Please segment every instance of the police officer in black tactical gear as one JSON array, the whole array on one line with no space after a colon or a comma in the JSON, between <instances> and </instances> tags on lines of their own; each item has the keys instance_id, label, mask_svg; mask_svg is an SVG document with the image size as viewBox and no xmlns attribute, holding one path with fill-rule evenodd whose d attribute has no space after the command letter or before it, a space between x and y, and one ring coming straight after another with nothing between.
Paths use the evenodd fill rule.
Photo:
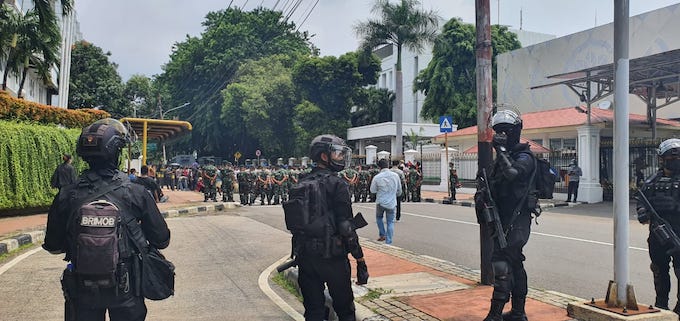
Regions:
<instances>
[{"instance_id":1,"label":"police officer in black tactical gear","mask_svg":"<svg viewBox=\"0 0 680 321\"><path fill-rule=\"evenodd\" d=\"M325 177L325 182L320 186L325 186L326 192L327 209L332 212L336 226L335 235L342 235L344 249L337 255L325 258L322 251L314 250L313 244L314 240L301 240L301 249L298 260L299 273L298 282L303 298L303 302L305 309L305 320L310 321L320 321L325 319L325 308L324 283L326 284L333 301L333 307L340 321L356 321L354 300L351 284L351 268L347 255L349 251L356 260L358 284L366 284L368 279L368 273L361 246L359 244L357 235L350 223L353 216L348 184L342 179L337 176L337 172L348 166L351 160L351 151L341 138L331 135L321 135L314 138L310 145L310 158L316 162L316 167L301 180L306 180L312 177Z\"/></svg>"},{"instance_id":2,"label":"police officer in black tactical gear","mask_svg":"<svg viewBox=\"0 0 680 321\"><path fill-rule=\"evenodd\" d=\"M520 143L520 137L522 126L522 121L517 112L507 109L499 111L493 116L492 125L494 131L493 144L496 151L496 158L488 178L491 192L496 204L507 241L507 247L501 249L496 238L491 260L494 274L494 289L491 300L490 310L484 321L526 321L525 304L528 286L527 281L527 276L523 263L525 257L522 252L530 236L531 211L528 205L534 192L530 181L535 168L535 160L527 144ZM483 193L478 192L474 197L477 205L487 202ZM502 314L504 306L512 297L512 311Z\"/></svg>"},{"instance_id":3,"label":"police officer in black tactical gear","mask_svg":"<svg viewBox=\"0 0 680 321\"><path fill-rule=\"evenodd\" d=\"M668 222L675 233L680 235L680 139L674 138L663 141L659 146L658 151L659 162L662 168L646 180L641 189L659 216ZM671 289L670 269L669 265L672 257L676 278L680 279L680 256L677 251L669 255L670 245L663 245L653 233L650 225L650 234L648 238L649 254L651 261L650 267L653 274L653 278L656 295L655 306L664 309L669 309L669 293ZM636 206L638 219L643 224L650 223L650 213L640 201ZM680 290L678 296L678 301L673 310L676 314L680 314Z\"/></svg>"},{"instance_id":4,"label":"police officer in black tactical gear","mask_svg":"<svg viewBox=\"0 0 680 321\"><path fill-rule=\"evenodd\" d=\"M120 286L107 287L88 279L87 275L79 274L76 267L78 266L72 224L79 224L72 221L77 209L100 191L108 191L96 199L110 202L119 206L121 215L133 215L150 246L161 249L169 246L170 232L151 194L141 185L130 183L126 174L118 170L121 149L129 142L129 133L119 121L109 118L97 121L83 129L77 143L77 154L89 164L89 169L81 174L76 183L62 188L52 203L48 214L47 229L43 248L53 254L65 253L65 261L71 261L64 272L62 283L66 300L66 319L71 320L104 321L107 310L111 321L145 320L147 311L144 299L137 290L138 286L135 282L142 272L129 267L136 266L133 261L136 257L131 250L120 250L120 258L117 271L126 271L115 276L119 285L125 284L124 288ZM123 264L129 268L123 269Z\"/></svg>"}]
</instances>

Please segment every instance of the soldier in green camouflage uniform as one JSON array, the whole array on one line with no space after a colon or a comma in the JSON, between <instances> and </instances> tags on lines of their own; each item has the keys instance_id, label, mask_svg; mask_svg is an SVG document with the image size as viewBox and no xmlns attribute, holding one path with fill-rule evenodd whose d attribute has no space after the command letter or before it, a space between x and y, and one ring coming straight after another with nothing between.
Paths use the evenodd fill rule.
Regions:
<instances>
[{"instance_id":1,"label":"soldier in green camouflage uniform","mask_svg":"<svg viewBox=\"0 0 680 321\"><path fill-rule=\"evenodd\" d=\"M281 201L285 201L284 196L285 198L285 190L288 184L288 176L285 170L281 168L276 168L272 175L273 194L274 200L274 205L278 205Z\"/></svg>"},{"instance_id":2,"label":"soldier in green camouflage uniform","mask_svg":"<svg viewBox=\"0 0 680 321\"><path fill-rule=\"evenodd\" d=\"M271 205L272 193L271 177L269 169L259 169L257 176L257 186L258 194L260 198L260 205L264 205L266 199L268 205Z\"/></svg>"},{"instance_id":3,"label":"soldier in green camouflage uniform","mask_svg":"<svg viewBox=\"0 0 680 321\"><path fill-rule=\"evenodd\" d=\"M257 174L255 168L251 166L245 175L247 183L249 190L249 195L248 197L249 201L248 205L250 205L254 204L256 196L257 196L257 188L256 184L257 178Z\"/></svg>"},{"instance_id":4,"label":"soldier in green camouflage uniform","mask_svg":"<svg viewBox=\"0 0 680 321\"><path fill-rule=\"evenodd\" d=\"M419 175L415 167L415 165L410 165L409 168L407 182L408 180L408 185L410 197L410 201L413 202L420 202L419 194L418 191L418 187Z\"/></svg>"},{"instance_id":5,"label":"soldier in green camouflage uniform","mask_svg":"<svg viewBox=\"0 0 680 321\"><path fill-rule=\"evenodd\" d=\"M366 202L367 200L369 190L370 174L366 167L362 166L359 172L358 184L357 186L358 194L357 203L360 199L361 202Z\"/></svg>"},{"instance_id":6,"label":"soldier in green camouflage uniform","mask_svg":"<svg viewBox=\"0 0 680 321\"><path fill-rule=\"evenodd\" d=\"M216 184L217 176L217 168L210 162L203 168L202 175L204 186L204 203L211 199L216 202L217 200L217 188Z\"/></svg>"},{"instance_id":7,"label":"soldier in green camouflage uniform","mask_svg":"<svg viewBox=\"0 0 680 321\"><path fill-rule=\"evenodd\" d=\"M241 205L245 205L249 204L249 192L250 194L249 187L247 177L248 173L246 169L242 166L239 171L237 175L237 179L239 186L239 191L240 203Z\"/></svg>"},{"instance_id":8,"label":"soldier in green camouflage uniform","mask_svg":"<svg viewBox=\"0 0 680 321\"><path fill-rule=\"evenodd\" d=\"M231 166L232 165L228 165L220 172L222 181L222 202L233 202L233 193L234 189L233 185L235 178L235 174Z\"/></svg>"},{"instance_id":9,"label":"soldier in green camouflage uniform","mask_svg":"<svg viewBox=\"0 0 680 321\"><path fill-rule=\"evenodd\" d=\"M349 167L339 172L340 177L347 181L349 188L350 197L355 194L355 190L357 185L358 179L358 172L352 168L350 167ZM357 202L356 196L353 202Z\"/></svg>"}]
</instances>

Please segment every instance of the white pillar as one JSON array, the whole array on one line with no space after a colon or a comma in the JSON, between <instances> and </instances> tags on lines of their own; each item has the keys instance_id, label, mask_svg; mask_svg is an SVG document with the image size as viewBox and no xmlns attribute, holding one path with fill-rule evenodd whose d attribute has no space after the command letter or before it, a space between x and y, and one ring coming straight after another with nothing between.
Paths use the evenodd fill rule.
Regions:
<instances>
[{"instance_id":1,"label":"white pillar","mask_svg":"<svg viewBox=\"0 0 680 321\"><path fill-rule=\"evenodd\" d=\"M391 152L384 151L384 150L382 151L377 153L377 158L378 160L383 159L388 159L389 161L390 153Z\"/></svg>"},{"instance_id":2,"label":"white pillar","mask_svg":"<svg viewBox=\"0 0 680 321\"><path fill-rule=\"evenodd\" d=\"M590 203L595 203L602 202L603 198L603 190L599 180L600 175L599 170L600 134L600 129L594 126L589 126L585 125L577 128L578 136L578 147L577 152L579 165L582 169L583 175L580 180L578 194L578 200Z\"/></svg>"},{"instance_id":3,"label":"white pillar","mask_svg":"<svg viewBox=\"0 0 680 321\"><path fill-rule=\"evenodd\" d=\"M441 159L440 164L441 176L440 185L437 190L442 191L448 191L449 185L449 169L447 161L447 149L443 148L440 153ZM453 154L456 150L452 148L448 148L448 156L449 162L453 162Z\"/></svg>"},{"instance_id":4,"label":"white pillar","mask_svg":"<svg viewBox=\"0 0 680 321\"><path fill-rule=\"evenodd\" d=\"M368 165L376 163L377 146L371 145L369 145L365 147L366 155L366 164Z\"/></svg>"},{"instance_id":5,"label":"white pillar","mask_svg":"<svg viewBox=\"0 0 680 321\"><path fill-rule=\"evenodd\" d=\"M288 157L288 166L292 166L290 167L294 166L295 159L294 157L290 157L289 159Z\"/></svg>"},{"instance_id":6,"label":"white pillar","mask_svg":"<svg viewBox=\"0 0 680 321\"><path fill-rule=\"evenodd\" d=\"M410 163L414 163L416 162L416 158L419 153L418 151L412 149L404 152L405 156L404 162L407 163L412 162Z\"/></svg>"},{"instance_id":7,"label":"white pillar","mask_svg":"<svg viewBox=\"0 0 680 321\"><path fill-rule=\"evenodd\" d=\"M303 167L307 167L309 162L309 157L305 156L303 158L302 156L301 162L301 166Z\"/></svg>"}]
</instances>

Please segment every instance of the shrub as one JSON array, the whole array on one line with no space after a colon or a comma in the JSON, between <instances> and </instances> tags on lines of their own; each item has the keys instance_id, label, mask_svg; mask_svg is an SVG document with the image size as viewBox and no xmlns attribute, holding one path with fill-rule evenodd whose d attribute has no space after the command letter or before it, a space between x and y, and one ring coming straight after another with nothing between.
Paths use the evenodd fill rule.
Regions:
<instances>
[{"instance_id":1,"label":"shrub","mask_svg":"<svg viewBox=\"0 0 680 321\"><path fill-rule=\"evenodd\" d=\"M41 104L11 97L7 92L0 91L0 119L15 121L21 121L34 122L42 124L59 124L68 128L82 128L99 119L110 117L109 113L101 110L87 109L72 110L51 106Z\"/></svg>"}]
</instances>

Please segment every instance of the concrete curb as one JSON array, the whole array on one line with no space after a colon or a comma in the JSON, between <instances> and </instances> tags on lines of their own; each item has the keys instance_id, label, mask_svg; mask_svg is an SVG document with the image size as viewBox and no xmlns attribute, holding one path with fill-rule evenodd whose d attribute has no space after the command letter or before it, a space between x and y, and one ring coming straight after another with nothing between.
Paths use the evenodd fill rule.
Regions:
<instances>
[{"instance_id":1,"label":"concrete curb","mask_svg":"<svg viewBox=\"0 0 680 321\"><path fill-rule=\"evenodd\" d=\"M6 254L11 252L26 244L40 244L44 241L45 235L44 227L43 229L25 232L6 239L0 240L0 255ZM240 204L233 202L228 202L222 203L218 203L195 206L178 209L162 211L161 213L165 219L185 215L211 211L222 211L226 209L232 209L240 206Z\"/></svg>"},{"instance_id":2,"label":"concrete curb","mask_svg":"<svg viewBox=\"0 0 680 321\"><path fill-rule=\"evenodd\" d=\"M17 249L21 246L28 244L36 244L40 243L44 241L45 233L42 229L37 231L30 231L25 233L19 234L7 239L0 240L0 255L9 253Z\"/></svg>"}]
</instances>

